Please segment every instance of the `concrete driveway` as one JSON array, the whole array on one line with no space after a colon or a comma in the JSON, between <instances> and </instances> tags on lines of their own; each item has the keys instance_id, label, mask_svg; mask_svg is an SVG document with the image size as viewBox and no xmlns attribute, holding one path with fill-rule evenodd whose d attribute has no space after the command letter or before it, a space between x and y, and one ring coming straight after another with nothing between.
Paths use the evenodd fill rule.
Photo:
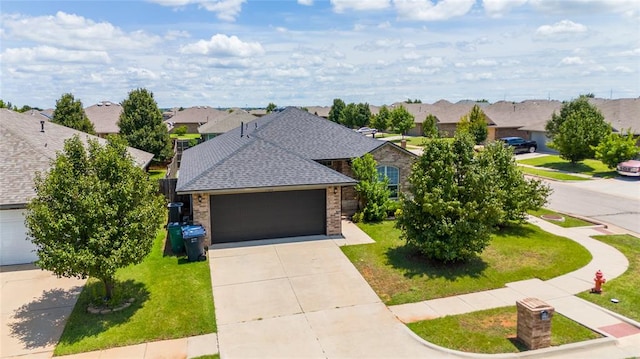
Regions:
<instances>
[{"instance_id":1,"label":"concrete driveway","mask_svg":"<svg viewBox=\"0 0 640 359\"><path fill-rule=\"evenodd\" d=\"M343 243L329 239L210 250L210 258L220 354L226 358L282 358L395 357L416 357L437 353L414 339L407 329L387 308L341 251L338 245Z\"/></svg>"},{"instance_id":2,"label":"concrete driveway","mask_svg":"<svg viewBox=\"0 0 640 359\"><path fill-rule=\"evenodd\" d=\"M72 310L85 282L81 280L56 277L49 272L41 270L31 265L0 266L1 295L0 300L0 358L8 358L22 356L33 358L48 358L52 356L52 352L60 337L66 321Z\"/></svg>"}]
</instances>

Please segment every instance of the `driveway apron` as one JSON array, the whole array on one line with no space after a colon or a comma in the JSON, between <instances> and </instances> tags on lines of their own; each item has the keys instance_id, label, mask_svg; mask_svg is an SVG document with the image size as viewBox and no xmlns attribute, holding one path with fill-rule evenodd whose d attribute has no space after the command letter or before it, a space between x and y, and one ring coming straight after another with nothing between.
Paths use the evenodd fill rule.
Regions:
<instances>
[{"instance_id":1,"label":"driveway apron","mask_svg":"<svg viewBox=\"0 0 640 359\"><path fill-rule=\"evenodd\" d=\"M210 254L220 353L224 358L243 358L252 357L269 358L299 357L312 358L369 357L418 357L432 351L415 340L381 301L357 270L344 255L333 239L318 240L210 250Z\"/></svg>"}]
</instances>

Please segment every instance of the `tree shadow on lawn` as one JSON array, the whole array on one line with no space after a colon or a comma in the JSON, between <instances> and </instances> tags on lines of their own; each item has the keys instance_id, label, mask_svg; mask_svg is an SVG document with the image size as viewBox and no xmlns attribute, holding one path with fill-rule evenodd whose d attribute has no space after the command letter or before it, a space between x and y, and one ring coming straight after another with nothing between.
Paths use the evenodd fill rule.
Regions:
<instances>
[{"instance_id":1,"label":"tree shadow on lawn","mask_svg":"<svg viewBox=\"0 0 640 359\"><path fill-rule=\"evenodd\" d=\"M23 345L25 349L32 349L41 348L53 345L57 342L66 322L69 311L69 307L73 306L78 296L82 290L82 286L77 286L67 290L57 288L44 291L40 297L18 308L13 314L8 326L11 336L17 338Z\"/></svg>"},{"instance_id":2,"label":"tree shadow on lawn","mask_svg":"<svg viewBox=\"0 0 640 359\"><path fill-rule=\"evenodd\" d=\"M426 276L430 278L442 278L453 281L461 277L477 278L482 276L488 265L481 257L476 256L465 262L445 263L428 259L413 247L406 245L388 249L386 253L388 264L397 269L403 270L405 277L412 278L416 276Z\"/></svg>"},{"instance_id":3,"label":"tree shadow on lawn","mask_svg":"<svg viewBox=\"0 0 640 359\"><path fill-rule=\"evenodd\" d=\"M137 311L143 307L145 303L149 298L150 294L144 283L130 280L118 281L115 286L114 291L114 299L120 303L122 303L131 297L135 299L129 307L106 314L92 314L87 311L88 306L97 302L104 292L104 287L102 282L98 281L92 281L86 285L71 315L59 342L69 345L81 341L85 338L95 336L112 328L127 322Z\"/></svg>"}]
</instances>

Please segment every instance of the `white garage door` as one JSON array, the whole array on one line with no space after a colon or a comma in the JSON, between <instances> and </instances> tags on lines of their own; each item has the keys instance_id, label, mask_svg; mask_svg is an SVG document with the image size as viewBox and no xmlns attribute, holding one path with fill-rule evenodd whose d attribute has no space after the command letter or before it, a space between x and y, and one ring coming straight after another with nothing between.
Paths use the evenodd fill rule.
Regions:
<instances>
[{"instance_id":1,"label":"white garage door","mask_svg":"<svg viewBox=\"0 0 640 359\"><path fill-rule=\"evenodd\" d=\"M35 251L35 246L31 241L27 239L26 230L24 223L24 214L23 210L0 210L0 265L6 265L30 263L37 259L37 255Z\"/></svg>"}]
</instances>

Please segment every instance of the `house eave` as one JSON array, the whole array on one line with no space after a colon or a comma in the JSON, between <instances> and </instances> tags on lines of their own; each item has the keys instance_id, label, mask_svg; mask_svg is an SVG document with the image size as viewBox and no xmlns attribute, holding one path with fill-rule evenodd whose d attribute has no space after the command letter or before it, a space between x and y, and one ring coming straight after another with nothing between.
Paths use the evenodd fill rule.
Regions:
<instances>
[{"instance_id":1,"label":"house eave","mask_svg":"<svg viewBox=\"0 0 640 359\"><path fill-rule=\"evenodd\" d=\"M330 187L336 187L349 186L357 184L357 180L352 182L326 183L321 184L301 185L274 186L262 187L248 187L240 188L218 189L188 190L179 190L175 193L179 195L209 194L213 195L234 194L248 193L267 192L289 191L323 189Z\"/></svg>"}]
</instances>

